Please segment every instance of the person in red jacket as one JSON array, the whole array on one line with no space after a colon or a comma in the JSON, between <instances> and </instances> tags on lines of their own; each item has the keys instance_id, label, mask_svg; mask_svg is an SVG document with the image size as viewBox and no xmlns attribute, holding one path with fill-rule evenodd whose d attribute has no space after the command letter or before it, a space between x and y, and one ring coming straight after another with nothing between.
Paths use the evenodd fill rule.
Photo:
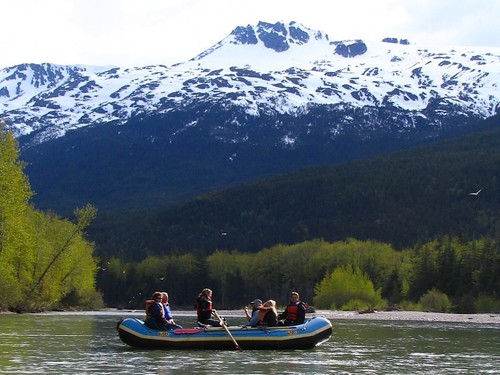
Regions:
<instances>
[{"instance_id":1,"label":"person in red jacket","mask_svg":"<svg viewBox=\"0 0 500 375\"><path fill-rule=\"evenodd\" d=\"M291 292L291 298L290 302L285 309L283 313L279 314L278 319L280 320L279 324L288 326L293 325L303 324L305 320L305 314L306 312L304 304L300 301L298 292Z\"/></svg>"}]
</instances>

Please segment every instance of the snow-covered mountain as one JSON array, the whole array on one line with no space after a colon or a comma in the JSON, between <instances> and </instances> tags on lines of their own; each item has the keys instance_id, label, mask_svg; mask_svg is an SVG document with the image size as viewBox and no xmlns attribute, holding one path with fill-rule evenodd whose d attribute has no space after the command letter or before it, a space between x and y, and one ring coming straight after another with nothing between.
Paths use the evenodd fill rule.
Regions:
<instances>
[{"instance_id":1,"label":"snow-covered mountain","mask_svg":"<svg viewBox=\"0 0 500 375\"><path fill-rule=\"evenodd\" d=\"M0 70L0 115L19 138L29 180L35 192L34 203L39 208L65 213L90 202L100 209L156 209L212 190L313 166L339 163L380 154L469 131L476 122L500 111L500 49L488 48L416 46L403 39L391 38L373 42L359 40L335 41L323 33L293 22L271 24L261 22L255 26L238 27L226 38L188 61L170 66L122 67L62 66L50 64L25 64Z\"/></svg>"},{"instance_id":2,"label":"snow-covered mountain","mask_svg":"<svg viewBox=\"0 0 500 375\"><path fill-rule=\"evenodd\" d=\"M254 26L238 27L227 37L189 61L169 66L160 65L129 68L120 67L64 66L49 64L24 64L0 70L0 115L17 136L27 136L31 145L66 135L68 130L108 123L123 125L133 118L145 118L179 111L195 113L199 107L205 109L169 127L169 136L173 139L185 129L198 126L208 106L219 108L226 113L217 124L212 123L208 133L221 142L240 143L250 141L248 125L263 116L275 117L275 143L291 147L304 135L314 131L315 121L310 118L320 108L331 114L322 132L331 138L351 131L366 132L371 130L404 133L425 129L432 130L426 137L443 128L464 125L472 120L489 117L500 110L500 48L444 47L414 45L404 39L390 38L374 42L358 40L336 41L319 31L312 30L296 22L272 24L261 22ZM299 126L289 127L281 115L288 119L306 116L308 120Z\"/></svg>"}]
</instances>

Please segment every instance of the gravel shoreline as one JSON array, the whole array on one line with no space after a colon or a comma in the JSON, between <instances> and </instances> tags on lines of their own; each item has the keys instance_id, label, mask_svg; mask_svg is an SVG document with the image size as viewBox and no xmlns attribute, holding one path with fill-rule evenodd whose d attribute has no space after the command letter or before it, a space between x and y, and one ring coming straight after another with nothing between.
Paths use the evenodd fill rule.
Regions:
<instances>
[{"instance_id":1,"label":"gravel shoreline","mask_svg":"<svg viewBox=\"0 0 500 375\"><path fill-rule=\"evenodd\" d=\"M335 320L380 320L403 321L445 322L484 324L496 324L500 327L500 314L491 313L485 314L464 314L444 313L409 311L378 311L367 313L360 313L355 311L317 310L313 313L308 313L305 317L318 316L322 316L328 319ZM221 316L234 318L239 317L244 318L244 310L217 310ZM195 311L179 310L173 309L173 316L195 316ZM130 311L131 314L143 314L141 310ZM123 314L125 310L114 310L116 314Z\"/></svg>"},{"instance_id":2,"label":"gravel shoreline","mask_svg":"<svg viewBox=\"0 0 500 375\"><path fill-rule=\"evenodd\" d=\"M496 324L500 326L500 314L464 314L442 313L411 311L378 311L367 313L361 313L354 311L343 311L321 310L316 310L316 313L308 313L305 317L318 316L322 316L331 320L373 320L396 321L412 321L435 322L473 323L476 324ZM243 316L243 311L231 310L218 310L219 314L223 316L232 317Z\"/></svg>"},{"instance_id":3,"label":"gravel shoreline","mask_svg":"<svg viewBox=\"0 0 500 375\"><path fill-rule=\"evenodd\" d=\"M408 311L377 311L369 313L360 313L352 311L335 311L322 310L310 315L320 315L333 320L337 319L370 320L412 321L439 322L469 323L482 324L498 324L500 329L500 314L465 314L443 313Z\"/></svg>"},{"instance_id":4,"label":"gravel shoreline","mask_svg":"<svg viewBox=\"0 0 500 375\"><path fill-rule=\"evenodd\" d=\"M500 329L500 314L493 313L483 314L463 314L410 311L377 311L366 313L361 313L354 311L347 311L317 310L313 313L308 313L305 317L318 316L322 316L331 320L370 320L393 321L412 321L435 322L465 323L480 324L490 324L497 325ZM114 315L123 317L128 316L143 317L144 313L142 310L129 310L123 309L110 308L97 311L49 311L36 314L86 315ZM217 310L220 315L225 317L245 319L244 310ZM195 317L195 312L192 310L177 310L173 308L173 313L174 317ZM15 313L6 313L10 315Z\"/></svg>"}]
</instances>

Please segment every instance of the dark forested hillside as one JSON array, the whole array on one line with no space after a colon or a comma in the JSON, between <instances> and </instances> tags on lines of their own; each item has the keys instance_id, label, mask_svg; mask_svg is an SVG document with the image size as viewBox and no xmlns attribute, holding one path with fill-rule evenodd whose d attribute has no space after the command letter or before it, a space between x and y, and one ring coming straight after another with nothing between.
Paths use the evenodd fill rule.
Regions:
<instances>
[{"instance_id":1,"label":"dark forested hillside","mask_svg":"<svg viewBox=\"0 0 500 375\"><path fill-rule=\"evenodd\" d=\"M91 235L97 243L97 249L101 256L115 255L130 259L140 259L148 255L190 251L208 255L216 249L255 251L279 243L291 244L314 238L322 238L328 241L342 240L346 238L369 239L390 243L398 249L427 241L440 234L455 234L469 238L486 235L495 235L500 229L500 121L497 115L481 125L489 129L476 134L375 158L335 166L312 168L255 183L240 186L198 197L163 210L120 214L102 214L92 227ZM480 190L478 195L469 195Z\"/></svg>"},{"instance_id":2,"label":"dark forested hillside","mask_svg":"<svg viewBox=\"0 0 500 375\"><path fill-rule=\"evenodd\" d=\"M34 204L41 209L55 211L64 216L70 215L73 208L90 202L101 211L146 210L171 205L204 193L287 173L306 167L344 163L351 160L365 158L422 144L436 137L449 137L445 129L429 138L429 125L411 135L388 130L371 131L369 136L363 136L355 126L341 136L329 137L331 123L339 123L341 115L321 107L299 118L288 115L263 115L256 118L243 118L247 127L246 134L251 136L252 142L231 142L212 137L214 123L219 125L221 136L231 131L223 122L232 115L223 109L200 105L187 111L134 119L122 126L111 123L67 132L65 136L33 146L29 144L29 137L21 137L22 160L26 162L26 172L36 194L33 199ZM294 129L310 124L315 124L292 147L275 143L282 128L274 125L282 123ZM383 118L397 117L397 112L380 109ZM458 126L449 131L455 132L474 130L474 126ZM197 122L197 126L178 130L179 124ZM196 117L203 113L203 120Z\"/></svg>"}]
</instances>

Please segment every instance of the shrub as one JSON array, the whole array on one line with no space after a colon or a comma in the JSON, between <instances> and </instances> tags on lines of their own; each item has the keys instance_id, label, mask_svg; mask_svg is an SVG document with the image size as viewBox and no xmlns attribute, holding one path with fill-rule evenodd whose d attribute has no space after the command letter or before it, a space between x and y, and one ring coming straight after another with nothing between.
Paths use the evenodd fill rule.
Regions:
<instances>
[{"instance_id":1,"label":"shrub","mask_svg":"<svg viewBox=\"0 0 500 375\"><path fill-rule=\"evenodd\" d=\"M356 311L354 310L362 311L370 309L370 306L365 302L358 299L351 299L351 300L342 306L341 306L340 310L347 311Z\"/></svg>"},{"instance_id":2,"label":"shrub","mask_svg":"<svg viewBox=\"0 0 500 375\"><path fill-rule=\"evenodd\" d=\"M343 309L354 306L363 305L364 309L369 308L373 308L382 306L383 302L380 289L375 289L373 284L367 275L363 273L358 267L347 266L337 267L329 276L328 274L315 288L315 292L314 303L318 308L335 309L339 307ZM354 302L349 304L350 300Z\"/></svg>"},{"instance_id":3,"label":"shrub","mask_svg":"<svg viewBox=\"0 0 500 375\"><path fill-rule=\"evenodd\" d=\"M73 291L69 293L57 304L56 309L71 310L77 309L78 310L97 310L101 309L105 307L103 301L101 292L95 291L89 291L81 292Z\"/></svg>"},{"instance_id":4,"label":"shrub","mask_svg":"<svg viewBox=\"0 0 500 375\"><path fill-rule=\"evenodd\" d=\"M493 296L487 295L480 295L477 300L476 303L476 311L479 313L500 313L500 299L497 298Z\"/></svg>"},{"instance_id":5,"label":"shrub","mask_svg":"<svg viewBox=\"0 0 500 375\"><path fill-rule=\"evenodd\" d=\"M405 300L404 300L399 303L399 306L402 310L407 311L422 311L422 306L419 304L411 301Z\"/></svg>"},{"instance_id":6,"label":"shrub","mask_svg":"<svg viewBox=\"0 0 500 375\"><path fill-rule=\"evenodd\" d=\"M448 296L444 293L434 288L420 297L419 303L425 311L436 312L449 312L452 306Z\"/></svg>"}]
</instances>

